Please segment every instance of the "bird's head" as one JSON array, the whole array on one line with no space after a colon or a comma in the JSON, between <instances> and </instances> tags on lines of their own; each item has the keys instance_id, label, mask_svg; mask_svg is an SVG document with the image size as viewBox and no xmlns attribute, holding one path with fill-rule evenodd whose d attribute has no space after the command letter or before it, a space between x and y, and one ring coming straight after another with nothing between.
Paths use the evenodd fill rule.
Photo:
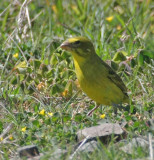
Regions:
<instances>
[{"instance_id":1,"label":"bird's head","mask_svg":"<svg viewBox=\"0 0 154 160\"><path fill-rule=\"evenodd\" d=\"M87 58L93 55L94 54L95 54L94 46L93 46L92 42L88 39L84 37L76 37L74 38L70 38L62 43L60 47L65 50L71 53L72 53L73 56L76 60L79 59Z\"/></svg>"}]
</instances>

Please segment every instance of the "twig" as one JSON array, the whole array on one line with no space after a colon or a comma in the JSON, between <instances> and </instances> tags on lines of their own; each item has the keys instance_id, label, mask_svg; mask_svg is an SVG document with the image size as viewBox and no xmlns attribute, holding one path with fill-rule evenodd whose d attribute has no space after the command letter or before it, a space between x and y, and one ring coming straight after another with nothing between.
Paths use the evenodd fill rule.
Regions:
<instances>
[{"instance_id":1,"label":"twig","mask_svg":"<svg viewBox=\"0 0 154 160\"><path fill-rule=\"evenodd\" d=\"M86 142L89 138L91 136L87 136L78 147L75 151L70 157L69 159L72 160L75 155L78 151Z\"/></svg>"}]
</instances>

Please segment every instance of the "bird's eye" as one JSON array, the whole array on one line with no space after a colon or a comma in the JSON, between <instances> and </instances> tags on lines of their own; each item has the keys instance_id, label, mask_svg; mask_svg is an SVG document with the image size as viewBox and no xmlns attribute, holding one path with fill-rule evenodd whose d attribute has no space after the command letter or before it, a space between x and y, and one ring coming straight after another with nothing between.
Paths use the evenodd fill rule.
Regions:
<instances>
[{"instance_id":1,"label":"bird's eye","mask_svg":"<svg viewBox=\"0 0 154 160\"><path fill-rule=\"evenodd\" d=\"M76 45L80 44L80 41L78 40L73 43Z\"/></svg>"}]
</instances>

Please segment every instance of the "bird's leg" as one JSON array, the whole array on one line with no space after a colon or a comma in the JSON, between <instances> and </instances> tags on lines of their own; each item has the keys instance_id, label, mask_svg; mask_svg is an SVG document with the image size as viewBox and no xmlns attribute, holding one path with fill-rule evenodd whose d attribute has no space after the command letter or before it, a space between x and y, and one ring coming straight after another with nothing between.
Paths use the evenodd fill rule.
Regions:
<instances>
[{"instance_id":1,"label":"bird's leg","mask_svg":"<svg viewBox=\"0 0 154 160\"><path fill-rule=\"evenodd\" d=\"M115 116L117 113L117 105L113 105L113 109Z\"/></svg>"},{"instance_id":2,"label":"bird's leg","mask_svg":"<svg viewBox=\"0 0 154 160\"><path fill-rule=\"evenodd\" d=\"M125 107L122 106L122 104L112 104L114 108L113 109L115 114L117 114L117 109L121 109L120 110L122 109L125 110Z\"/></svg>"},{"instance_id":3,"label":"bird's leg","mask_svg":"<svg viewBox=\"0 0 154 160\"><path fill-rule=\"evenodd\" d=\"M94 108L89 112L88 112L87 116L91 116L94 110L95 111L99 106L99 104L96 104Z\"/></svg>"}]
</instances>

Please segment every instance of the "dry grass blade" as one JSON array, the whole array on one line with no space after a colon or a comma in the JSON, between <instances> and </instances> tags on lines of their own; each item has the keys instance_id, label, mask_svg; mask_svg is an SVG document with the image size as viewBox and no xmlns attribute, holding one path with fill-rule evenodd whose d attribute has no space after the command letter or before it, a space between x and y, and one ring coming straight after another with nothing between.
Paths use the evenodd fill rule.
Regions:
<instances>
[{"instance_id":1,"label":"dry grass blade","mask_svg":"<svg viewBox=\"0 0 154 160\"><path fill-rule=\"evenodd\" d=\"M152 136L149 132L149 146L150 156L150 160L153 160L154 157L152 156L154 156L152 142Z\"/></svg>"},{"instance_id":2,"label":"dry grass blade","mask_svg":"<svg viewBox=\"0 0 154 160\"><path fill-rule=\"evenodd\" d=\"M4 137L13 127L13 123L10 123L7 127L2 133L0 136L0 139Z\"/></svg>"}]
</instances>

